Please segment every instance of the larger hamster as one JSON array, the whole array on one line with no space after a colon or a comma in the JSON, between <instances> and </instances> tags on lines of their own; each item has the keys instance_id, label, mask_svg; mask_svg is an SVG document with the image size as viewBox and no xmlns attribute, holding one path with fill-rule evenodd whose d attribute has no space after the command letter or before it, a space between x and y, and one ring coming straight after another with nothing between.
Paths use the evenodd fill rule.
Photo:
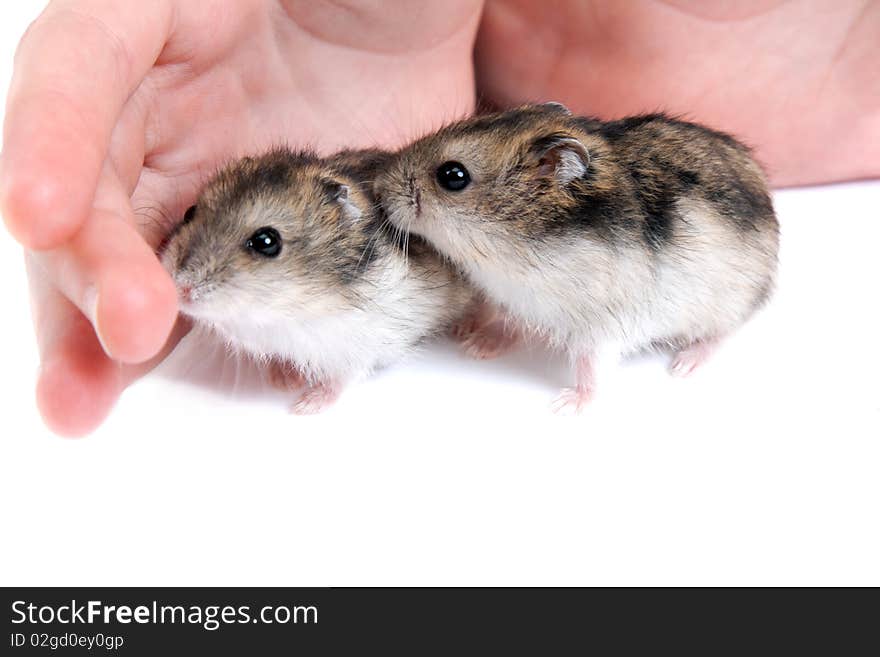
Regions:
<instances>
[{"instance_id":1,"label":"larger hamster","mask_svg":"<svg viewBox=\"0 0 880 657\"><path fill-rule=\"evenodd\" d=\"M466 120L449 126L400 150L375 187L392 223L425 239L456 264L487 297L504 308L517 325L541 333L570 354L576 373L576 384L557 399L557 409L572 406L577 410L593 395L595 353L609 343L626 352L664 344L676 352L671 370L685 374L705 358L717 342L744 322L769 296L777 267L778 227L764 174L745 146L726 134L657 114L606 122L572 116L563 105L549 103Z\"/></svg>"},{"instance_id":2,"label":"larger hamster","mask_svg":"<svg viewBox=\"0 0 880 657\"><path fill-rule=\"evenodd\" d=\"M178 287L181 311L214 330L234 347L269 363L274 381L305 389L292 409L298 413L313 413L334 402L347 382L406 355L419 341L447 330L462 317L472 297L472 291L437 254L416 239L404 245L378 211L368 184L387 155L377 151L346 152L325 160L308 153L279 150L260 156L241 159L218 174L205 188L163 250L162 259Z\"/></svg>"}]
</instances>

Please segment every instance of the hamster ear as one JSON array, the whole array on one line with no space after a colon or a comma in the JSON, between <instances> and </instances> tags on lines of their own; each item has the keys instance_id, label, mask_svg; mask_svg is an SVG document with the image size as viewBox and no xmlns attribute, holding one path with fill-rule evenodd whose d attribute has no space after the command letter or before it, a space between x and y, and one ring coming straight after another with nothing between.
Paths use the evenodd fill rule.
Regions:
<instances>
[{"instance_id":1,"label":"hamster ear","mask_svg":"<svg viewBox=\"0 0 880 657\"><path fill-rule=\"evenodd\" d=\"M573 136L561 133L555 133L535 140L532 149L532 154L535 160L539 175L544 176L554 175L560 185L566 185L572 181L583 176L587 171L590 165L590 153L584 144Z\"/></svg>"},{"instance_id":2,"label":"hamster ear","mask_svg":"<svg viewBox=\"0 0 880 657\"><path fill-rule=\"evenodd\" d=\"M333 203L338 204L341 208L343 216L352 221L358 220L362 215L361 211L350 198L351 189L348 185L334 181L325 181L325 189L329 200Z\"/></svg>"},{"instance_id":3,"label":"hamster ear","mask_svg":"<svg viewBox=\"0 0 880 657\"><path fill-rule=\"evenodd\" d=\"M570 116L571 112L565 105L559 102L554 101L550 101L538 105L539 108L547 111L554 112Z\"/></svg>"}]
</instances>

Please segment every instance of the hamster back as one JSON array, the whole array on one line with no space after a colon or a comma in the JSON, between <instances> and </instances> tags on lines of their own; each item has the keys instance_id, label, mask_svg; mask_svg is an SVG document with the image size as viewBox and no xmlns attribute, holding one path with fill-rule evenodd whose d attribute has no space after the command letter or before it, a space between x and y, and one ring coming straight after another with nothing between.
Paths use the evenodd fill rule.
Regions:
<instances>
[{"instance_id":1,"label":"hamster back","mask_svg":"<svg viewBox=\"0 0 880 657\"><path fill-rule=\"evenodd\" d=\"M590 395L592 362L597 349L613 342L628 351L665 344L677 351L674 369L688 372L717 341L734 330L767 298L775 276L778 245L778 227L763 173L745 146L726 134L657 114L609 122L573 116L558 104L526 107L456 123L399 151L377 181L377 190L393 224L423 237L458 266L486 296L506 309L512 320L567 350L582 373L574 395L579 407Z\"/></svg>"}]
</instances>

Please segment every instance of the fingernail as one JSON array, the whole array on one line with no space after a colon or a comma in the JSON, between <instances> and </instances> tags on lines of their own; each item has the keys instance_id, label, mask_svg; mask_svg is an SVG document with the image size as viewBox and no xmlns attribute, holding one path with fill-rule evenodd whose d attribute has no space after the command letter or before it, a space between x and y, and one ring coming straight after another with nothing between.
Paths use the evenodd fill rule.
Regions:
<instances>
[{"instance_id":1,"label":"fingernail","mask_svg":"<svg viewBox=\"0 0 880 657\"><path fill-rule=\"evenodd\" d=\"M83 295L82 310L92 325L96 335L102 348L109 357L111 355L103 338L98 321L98 305L99 297L96 285L89 285L86 289Z\"/></svg>"}]
</instances>

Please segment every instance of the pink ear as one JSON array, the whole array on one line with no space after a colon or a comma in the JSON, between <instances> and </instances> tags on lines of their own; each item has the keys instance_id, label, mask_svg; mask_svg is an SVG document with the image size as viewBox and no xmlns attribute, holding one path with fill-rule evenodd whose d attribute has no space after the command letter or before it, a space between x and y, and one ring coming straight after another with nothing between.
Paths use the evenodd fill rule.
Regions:
<instances>
[{"instance_id":1,"label":"pink ear","mask_svg":"<svg viewBox=\"0 0 880 657\"><path fill-rule=\"evenodd\" d=\"M330 200L339 205L345 218L351 221L357 221L362 215L360 208L356 205L351 197L351 190L349 185L333 181L325 181L325 190Z\"/></svg>"},{"instance_id":2,"label":"pink ear","mask_svg":"<svg viewBox=\"0 0 880 657\"><path fill-rule=\"evenodd\" d=\"M556 101L549 101L536 106L545 111L558 113L570 116L571 112L564 104Z\"/></svg>"},{"instance_id":3,"label":"pink ear","mask_svg":"<svg viewBox=\"0 0 880 657\"><path fill-rule=\"evenodd\" d=\"M538 173L543 176L555 175L560 185L566 185L572 181L583 176L588 170L590 163L590 157L589 152L582 142L572 136L558 133L537 139L534 145L534 152L538 159Z\"/></svg>"}]
</instances>

